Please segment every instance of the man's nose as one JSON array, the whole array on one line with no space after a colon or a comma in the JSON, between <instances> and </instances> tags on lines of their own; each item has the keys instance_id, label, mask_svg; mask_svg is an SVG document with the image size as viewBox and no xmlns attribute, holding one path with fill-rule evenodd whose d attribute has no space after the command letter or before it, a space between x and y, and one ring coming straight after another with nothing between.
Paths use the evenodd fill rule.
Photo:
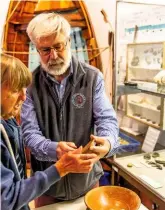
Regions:
<instances>
[{"instance_id":1,"label":"man's nose","mask_svg":"<svg viewBox=\"0 0 165 210\"><path fill-rule=\"evenodd\" d=\"M53 48L52 48L50 53L50 57L51 59L55 59L59 56L58 55L57 51Z\"/></svg>"}]
</instances>

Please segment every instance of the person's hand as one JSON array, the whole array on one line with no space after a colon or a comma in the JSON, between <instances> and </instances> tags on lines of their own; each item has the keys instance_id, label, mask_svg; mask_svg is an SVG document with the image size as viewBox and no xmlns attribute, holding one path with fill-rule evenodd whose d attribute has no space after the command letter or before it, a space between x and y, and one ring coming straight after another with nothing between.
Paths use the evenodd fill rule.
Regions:
<instances>
[{"instance_id":1,"label":"person's hand","mask_svg":"<svg viewBox=\"0 0 165 210\"><path fill-rule=\"evenodd\" d=\"M90 148L90 152L91 150L92 152L97 154L98 155L98 159L100 159L104 157L109 151L111 147L111 146L108 140L104 137L100 137L92 135L90 137L91 140L94 140L95 144L96 145L92 145Z\"/></svg>"},{"instance_id":2,"label":"person's hand","mask_svg":"<svg viewBox=\"0 0 165 210\"><path fill-rule=\"evenodd\" d=\"M73 151L66 153L55 163L55 167L56 167L61 177L64 176L69 173L87 173L91 171L93 167L93 165L96 161L97 155L95 154L82 154L82 147L79 147L79 148Z\"/></svg>"},{"instance_id":3,"label":"person's hand","mask_svg":"<svg viewBox=\"0 0 165 210\"><path fill-rule=\"evenodd\" d=\"M64 154L70 152L68 151L73 151L78 148L77 147L73 142L66 142L62 141L58 143L56 151L57 157L57 159L60 159Z\"/></svg>"}]
</instances>

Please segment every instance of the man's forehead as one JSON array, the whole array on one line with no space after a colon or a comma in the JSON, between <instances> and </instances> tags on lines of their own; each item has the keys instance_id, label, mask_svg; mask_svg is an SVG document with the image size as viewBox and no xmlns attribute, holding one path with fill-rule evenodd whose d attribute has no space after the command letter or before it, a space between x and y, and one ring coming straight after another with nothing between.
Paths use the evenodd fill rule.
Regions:
<instances>
[{"instance_id":1,"label":"man's forehead","mask_svg":"<svg viewBox=\"0 0 165 210\"><path fill-rule=\"evenodd\" d=\"M42 37L41 38L37 40L37 46L41 47L42 46L49 46L49 45L51 46L58 43L65 42L66 40L66 36L62 35L64 34L60 34L58 35L54 35Z\"/></svg>"}]
</instances>

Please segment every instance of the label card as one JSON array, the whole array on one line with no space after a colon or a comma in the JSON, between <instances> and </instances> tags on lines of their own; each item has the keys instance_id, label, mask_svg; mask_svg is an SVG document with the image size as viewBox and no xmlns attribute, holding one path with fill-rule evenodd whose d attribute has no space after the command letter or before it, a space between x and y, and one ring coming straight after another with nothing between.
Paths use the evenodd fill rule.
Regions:
<instances>
[{"instance_id":1,"label":"label card","mask_svg":"<svg viewBox=\"0 0 165 210\"><path fill-rule=\"evenodd\" d=\"M153 152L154 149L159 137L160 133L160 131L154 128L150 127L149 127L145 138L142 146L142 151L147 152Z\"/></svg>"}]
</instances>

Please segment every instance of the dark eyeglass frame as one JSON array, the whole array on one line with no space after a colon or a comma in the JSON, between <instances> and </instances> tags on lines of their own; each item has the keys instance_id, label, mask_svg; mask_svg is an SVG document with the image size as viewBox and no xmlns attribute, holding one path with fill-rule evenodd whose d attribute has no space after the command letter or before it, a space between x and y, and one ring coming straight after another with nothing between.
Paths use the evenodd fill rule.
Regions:
<instances>
[{"instance_id":1,"label":"dark eyeglass frame","mask_svg":"<svg viewBox=\"0 0 165 210\"><path fill-rule=\"evenodd\" d=\"M61 52L65 50L68 43L68 39L66 42L67 43L57 43L56 46L41 48L43 49L37 49L37 51L38 51L40 55L45 56L52 54L51 53L52 48L54 50L58 53ZM62 47L58 49L57 45L60 45Z\"/></svg>"}]
</instances>

